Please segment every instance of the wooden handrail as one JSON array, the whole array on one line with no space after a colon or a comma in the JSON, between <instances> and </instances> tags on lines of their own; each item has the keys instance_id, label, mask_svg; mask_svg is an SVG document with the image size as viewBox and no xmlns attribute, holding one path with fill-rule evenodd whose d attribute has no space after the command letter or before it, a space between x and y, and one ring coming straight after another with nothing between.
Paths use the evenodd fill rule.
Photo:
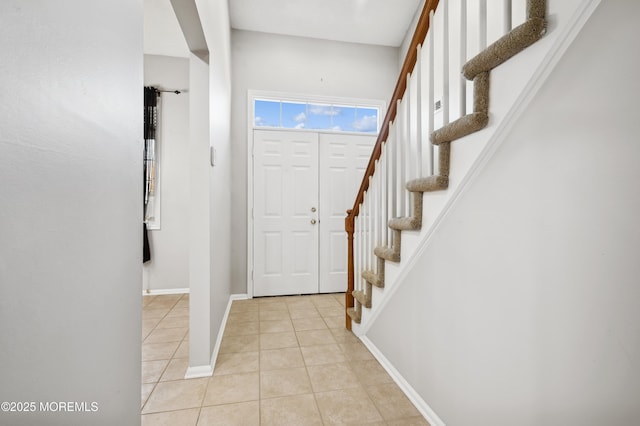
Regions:
<instances>
[{"instance_id":1,"label":"wooden handrail","mask_svg":"<svg viewBox=\"0 0 640 426\"><path fill-rule=\"evenodd\" d=\"M353 206L348 217L355 218L359 213L359 205L363 202L364 194L367 190L369 185L369 178L374 175L375 167L375 162L380 158L382 150L382 145L385 143L389 133L389 126L396 116L397 110L397 102L403 98L406 88L407 75L412 72L417 61L417 47L423 43L429 30L430 22L430 12L436 9L440 0L426 0L424 7L422 11L414 34L406 56L390 102L389 107L384 119L375 145Z\"/></svg>"},{"instance_id":2,"label":"wooden handrail","mask_svg":"<svg viewBox=\"0 0 640 426\"><path fill-rule=\"evenodd\" d=\"M345 298L346 310L354 306L354 299L352 295L355 280L354 271L353 237L355 225L355 219L359 214L359 207L369 186L369 178L374 175L376 161L380 158L383 145L387 139L391 122L395 119L397 112L397 102L403 98L407 84L407 75L412 72L417 61L417 47L424 42L430 26L430 13L437 8L439 0L426 0L409 47L386 114L384 119L375 145L352 209L347 211L347 215L345 219L345 227L348 237L348 286ZM351 321L347 314L346 319L346 328L351 331Z\"/></svg>"}]
</instances>

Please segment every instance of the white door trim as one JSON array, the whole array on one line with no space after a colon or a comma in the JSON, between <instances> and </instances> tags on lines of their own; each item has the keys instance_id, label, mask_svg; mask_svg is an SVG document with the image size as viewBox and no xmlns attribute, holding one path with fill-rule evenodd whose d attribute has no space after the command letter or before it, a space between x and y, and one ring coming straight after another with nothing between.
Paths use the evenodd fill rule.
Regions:
<instances>
[{"instance_id":1,"label":"white door trim","mask_svg":"<svg viewBox=\"0 0 640 426\"><path fill-rule=\"evenodd\" d=\"M380 120L382 121L386 114L386 103L378 100L336 97L331 97L316 95L295 94L291 93L271 91L255 90L250 89L247 93L247 229L247 262L246 266L247 276L247 292L248 298L254 298L253 263L254 265L253 228L254 189L253 182L253 155L254 149L253 130L256 129L253 119L254 115L254 100L257 98L278 99L296 101L302 101L339 104L350 104L375 107L379 108ZM271 130L280 131L324 133L332 134L336 132L327 131L274 128ZM345 132L339 132L345 134L352 134L363 135L363 133ZM270 130L270 128L259 127L260 130Z\"/></svg>"}]
</instances>

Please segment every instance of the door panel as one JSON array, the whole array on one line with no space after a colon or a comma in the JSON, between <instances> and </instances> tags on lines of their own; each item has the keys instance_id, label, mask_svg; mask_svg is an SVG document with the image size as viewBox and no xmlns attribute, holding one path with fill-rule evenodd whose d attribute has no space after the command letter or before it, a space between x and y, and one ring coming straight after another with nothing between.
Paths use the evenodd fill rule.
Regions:
<instances>
[{"instance_id":1,"label":"door panel","mask_svg":"<svg viewBox=\"0 0 640 426\"><path fill-rule=\"evenodd\" d=\"M376 140L376 136L337 134L321 134L319 138L320 166L320 255L319 264L320 278L319 293L347 291L347 237L344 228L344 220L346 216L346 210L352 208L354 200L360 185Z\"/></svg>"},{"instance_id":2,"label":"door panel","mask_svg":"<svg viewBox=\"0 0 640 426\"><path fill-rule=\"evenodd\" d=\"M318 137L317 133L267 131L255 130L254 138L254 296L318 293L318 224L312 224L311 219L317 219L317 213L310 211L313 207L317 208L318 198Z\"/></svg>"}]
</instances>

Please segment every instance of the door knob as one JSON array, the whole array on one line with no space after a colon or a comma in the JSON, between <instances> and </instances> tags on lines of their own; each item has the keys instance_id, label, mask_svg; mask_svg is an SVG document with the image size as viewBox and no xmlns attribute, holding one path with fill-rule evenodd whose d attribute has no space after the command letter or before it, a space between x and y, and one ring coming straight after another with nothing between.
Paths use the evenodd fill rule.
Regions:
<instances>
[{"instance_id":1,"label":"door knob","mask_svg":"<svg viewBox=\"0 0 640 426\"><path fill-rule=\"evenodd\" d=\"M312 207L311 210L311 212L316 212L316 208L314 207Z\"/></svg>"},{"instance_id":2,"label":"door knob","mask_svg":"<svg viewBox=\"0 0 640 426\"><path fill-rule=\"evenodd\" d=\"M316 219L311 219L311 224L315 225L316 223Z\"/></svg>"}]
</instances>

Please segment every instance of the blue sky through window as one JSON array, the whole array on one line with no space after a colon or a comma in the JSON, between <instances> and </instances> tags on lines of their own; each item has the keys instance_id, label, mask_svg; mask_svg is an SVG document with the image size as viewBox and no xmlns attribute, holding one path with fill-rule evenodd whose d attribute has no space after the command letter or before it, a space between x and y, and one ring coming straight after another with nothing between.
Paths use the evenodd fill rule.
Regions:
<instances>
[{"instance_id":1,"label":"blue sky through window","mask_svg":"<svg viewBox=\"0 0 640 426\"><path fill-rule=\"evenodd\" d=\"M280 127L280 101L255 100L254 111L254 124L258 127Z\"/></svg>"},{"instance_id":2,"label":"blue sky through window","mask_svg":"<svg viewBox=\"0 0 640 426\"><path fill-rule=\"evenodd\" d=\"M287 128L297 128L299 129L306 128L307 114L307 103L282 102L282 127Z\"/></svg>"},{"instance_id":3,"label":"blue sky through window","mask_svg":"<svg viewBox=\"0 0 640 426\"><path fill-rule=\"evenodd\" d=\"M326 130L349 132L377 133L378 129L379 112L378 108L300 102L286 101L260 100L256 99L254 106L254 126L259 127L277 127L293 129L303 129Z\"/></svg>"}]
</instances>

